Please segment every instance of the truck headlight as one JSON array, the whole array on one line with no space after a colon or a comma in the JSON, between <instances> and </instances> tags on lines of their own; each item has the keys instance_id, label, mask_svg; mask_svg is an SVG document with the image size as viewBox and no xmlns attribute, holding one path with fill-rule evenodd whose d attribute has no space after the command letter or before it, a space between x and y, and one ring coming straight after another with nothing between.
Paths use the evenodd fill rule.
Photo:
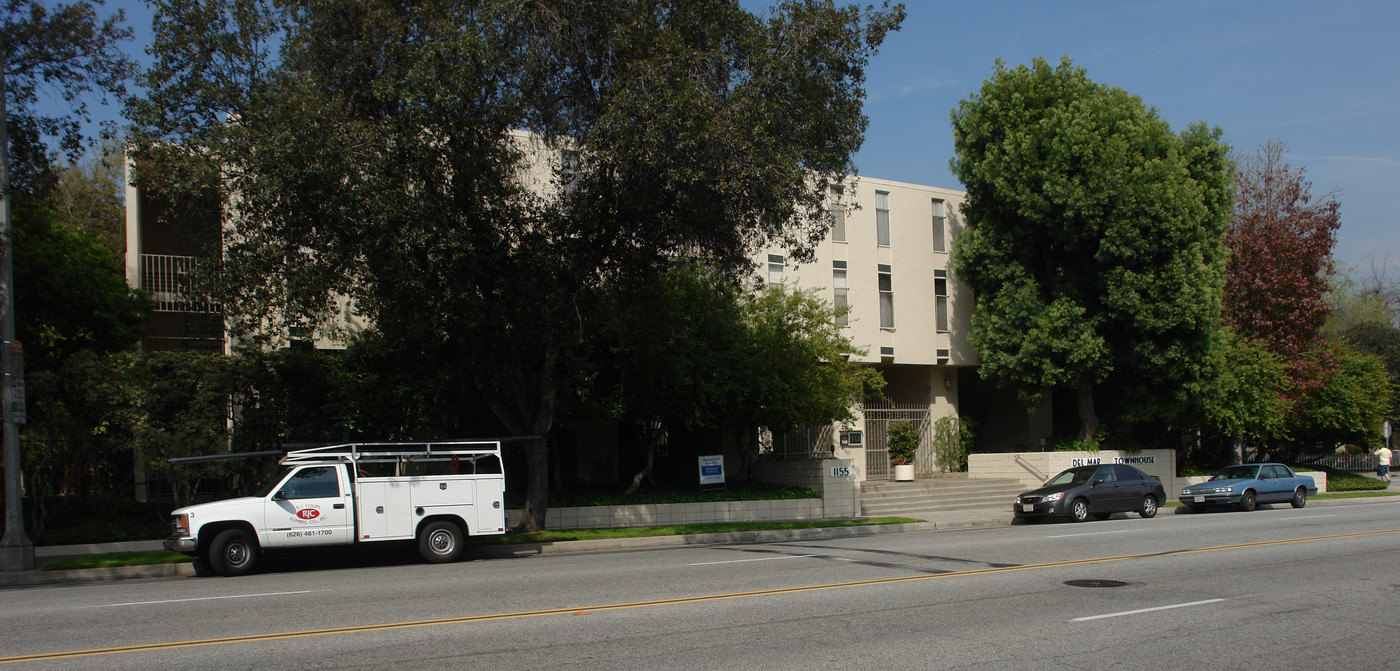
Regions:
<instances>
[{"instance_id":1,"label":"truck headlight","mask_svg":"<svg viewBox=\"0 0 1400 671\"><path fill-rule=\"evenodd\" d=\"M171 519L173 533L177 535L188 535L189 525L187 514L173 515Z\"/></svg>"}]
</instances>

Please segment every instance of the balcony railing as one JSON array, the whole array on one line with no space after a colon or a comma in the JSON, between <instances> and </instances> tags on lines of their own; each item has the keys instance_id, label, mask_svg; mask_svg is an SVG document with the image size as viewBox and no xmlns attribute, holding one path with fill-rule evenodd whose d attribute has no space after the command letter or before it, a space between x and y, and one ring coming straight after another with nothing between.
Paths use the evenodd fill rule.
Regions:
<instances>
[{"instance_id":1,"label":"balcony railing","mask_svg":"<svg viewBox=\"0 0 1400 671\"><path fill-rule=\"evenodd\" d=\"M141 288L150 293L157 303L156 312L215 313L219 311L219 305L207 296L196 291L196 273L200 261L199 257L144 254L140 257L141 267Z\"/></svg>"}]
</instances>

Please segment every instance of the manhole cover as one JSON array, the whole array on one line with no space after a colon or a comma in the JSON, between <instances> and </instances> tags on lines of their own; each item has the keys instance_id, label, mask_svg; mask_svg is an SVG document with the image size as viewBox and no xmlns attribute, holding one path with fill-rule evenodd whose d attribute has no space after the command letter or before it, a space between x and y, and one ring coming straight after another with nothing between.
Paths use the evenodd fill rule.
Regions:
<instances>
[{"instance_id":1,"label":"manhole cover","mask_svg":"<svg viewBox=\"0 0 1400 671\"><path fill-rule=\"evenodd\" d=\"M1063 584L1070 586L1095 588L1114 587L1121 587L1129 584L1123 581L1099 579L1085 579L1083 580L1073 580L1067 581Z\"/></svg>"}]
</instances>

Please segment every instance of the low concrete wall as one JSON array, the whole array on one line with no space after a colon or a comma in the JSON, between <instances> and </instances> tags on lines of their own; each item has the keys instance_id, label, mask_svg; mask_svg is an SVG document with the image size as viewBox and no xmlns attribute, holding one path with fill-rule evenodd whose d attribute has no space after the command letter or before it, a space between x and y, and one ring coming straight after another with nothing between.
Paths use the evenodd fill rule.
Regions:
<instances>
[{"instance_id":1,"label":"low concrete wall","mask_svg":"<svg viewBox=\"0 0 1400 671\"><path fill-rule=\"evenodd\" d=\"M750 501L726 501L699 503L549 508L546 518L546 530L614 528L726 522L751 522L855 518L859 515L859 487L854 477L851 460L827 459L783 462L762 462L753 469L754 480L810 488L819 494L820 498ZM519 523L521 510L507 510L507 526L512 527Z\"/></svg>"},{"instance_id":2,"label":"low concrete wall","mask_svg":"<svg viewBox=\"0 0 1400 671\"><path fill-rule=\"evenodd\" d=\"M1170 500L1179 492L1181 485L1177 484L1175 454L1174 450L1144 450L1134 453L1116 450L1105 450L1094 452L1037 452L970 454L968 472L970 478L997 478L1018 480L1029 488L1037 487L1056 474L1071 467L1089 464L1127 463L1161 480Z\"/></svg>"}]
</instances>

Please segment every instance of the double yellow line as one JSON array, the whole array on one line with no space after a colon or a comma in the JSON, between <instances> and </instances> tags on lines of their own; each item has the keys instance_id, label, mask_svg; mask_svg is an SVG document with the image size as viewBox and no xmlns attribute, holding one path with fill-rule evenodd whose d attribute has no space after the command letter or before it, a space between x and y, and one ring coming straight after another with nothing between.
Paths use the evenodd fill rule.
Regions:
<instances>
[{"instance_id":1,"label":"double yellow line","mask_svg":"<svg viewBox=\"0 0 1400 671\"><path fill-rule=\"evenodd\" d=\"M1400 533L1400 529L1395 529L1280 540L1255 542L1187 549L1083 559L1005 567L987 568L826 584L620 603L580 607L562 608L365 625L136 645L0 657L0 664L155 651L205 646L292 639L305 637L337 635L560 615L578 614L789 594L821 590L838 589L888 584L1112 562L1134 559L1333 540Z\"/></svg>"}]
</instances>

